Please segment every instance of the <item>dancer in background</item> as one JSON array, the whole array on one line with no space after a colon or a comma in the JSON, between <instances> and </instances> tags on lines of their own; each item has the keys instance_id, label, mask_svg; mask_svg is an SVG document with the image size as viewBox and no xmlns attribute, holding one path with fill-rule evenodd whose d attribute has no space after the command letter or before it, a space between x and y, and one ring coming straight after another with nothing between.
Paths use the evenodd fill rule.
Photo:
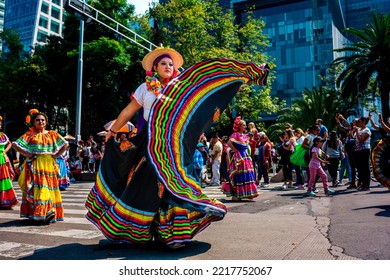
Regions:
<instances>
[{"instance_id":1,"label":"dancer in background","mask_svg":"<svg viewBox=\"0 0 390 280\"><path fill-rule=\"evenodd\" d=\"M237 117L234 122L233 129L234 132L227 143L230 148L228 159L228 164L229 180L222 185L222 191L225 193L227 197L232 197L232 201L239 201L243 199L252 199L258 196L256 181L252 159L248 153L249 139L245 133L246 129L246 122L239 117Z\"/></svg>"},{"instance_id":2,"label":"dancer in background","mask_svg":"<svg viewBox=\"0 0 390 280\"><path fill-rule=\"evenodd\" d=\"M7 156L7 152L11 149L12 145L8 137L4 132L0 131L0 204L0 208L4 209L11 208L18 203L17 197L12 185L12 181L14 177L15 173L14 172ZM0 115L0 130L2 129L2 118Z\"/></svg>"},{"instance_id":3,"label":"dancer in background","mask_svg":"<svg viewBox=\"0 0 390 280\"><path fill-rule=\"evenodd\" d=\"M64 213L59 185L59 168L56 159L63 154L68 146L67 142L57 131L45 129L48 121L46 114L35 109L31 109L26 117L26 124L30 129L12 144L13 148L18 152L27 157L22 166L22 170L18 180L19 185L22 191L22 204L20 210L20 216L28 218L39 223L49 224L50 222L61 221L64 219Z\"/></svg>"}]
</instances>

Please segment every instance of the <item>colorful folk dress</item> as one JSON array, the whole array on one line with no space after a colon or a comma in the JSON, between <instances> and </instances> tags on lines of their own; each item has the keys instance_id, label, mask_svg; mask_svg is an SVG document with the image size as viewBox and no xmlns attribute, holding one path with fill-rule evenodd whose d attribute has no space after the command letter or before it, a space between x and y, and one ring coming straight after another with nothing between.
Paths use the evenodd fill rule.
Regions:
<instances>
[{"instance_id":1,"label":"colorful folk dress","mask_svg":"<svg viewBox=\"0 0 390 280\"><path fill-rule=\"evenodd\" d=\"M70 169L69 164L67 161L67 157L64 155L60 155L56 160L59 167L59 186L60 190L64 190L69 187L70 183Z\"/></svg>"},{"instance_id":2,"label":"colorful folk dress","mask_svg":"<svg viewBox=\"0 0 390 280\"><path fill-rule=\"evenodd\" d=\"M233 196L239 199L243 199L247 198L251 199L259 195L257 191L256 180L253 163L249 153L248 152L249 145L249 141L246 135L242 133L236 132L231 135L230 139L237 150L237 152L229 152L228 157L228 175L229 180L224 183L222 187L222 191L229 197Z\"/></svg>"},{"instance_id":3,"label":"colorful folk dress","mask_svg":"<svg viewBox=\"0 0 390 280\"><path fill-rule=\"evenodd\" d=\"M12 180L14 176L14 172L7 156L4 151L9 140L7 136L2 132L0 132L0 208L11 208L17 204L18 202L15 191L12 186Z\"/></svg>"},{"instance_id":4,"label":"colorful folk dress","mask_svg":"<svg viewBox=\"0 0 390 280\"><path fill-rule=\"evenodd\" d=\"M106 143L105 153L95 183L86 201L87 219L97 226L108 239L116 242L139 243L147 243L155 240L170 245L187 242L213 222L223 219L227 211L226 206L217 200L209 197L202 192L202 188L194 175L193 164L193 153L200 135L213 122L216 106L224 110L244 82L255 82L259 84L265 81L268 70L252 64L239 63L235 61L215 59L202 62L192 66L166 85L158 97L143 84L135 91L134 97L143 108L143 116L147 123L140 133L126 141L119 143L112 138Z\"/></svg>"},{"instance_id":5,"label":"colorful folk dress","mask_svg":"<svg viewBox=\"0 0 390 280\"><path fill-rule=\"evenodd\" d=\"M67 142L58 132L51 130L46 133L36 133L28 131L14 142L19 148L34 155L32 158L29 158L23 163L21 172L18 181L22 191L22 204L20 210L20 216L28 218L35 221L45 221L47 216L55 214L54 219L50 222L62 221L64 217L61 194L59 188L59 168L57 162L52 156L58 152Z\"/></svg>"}]
</instances>

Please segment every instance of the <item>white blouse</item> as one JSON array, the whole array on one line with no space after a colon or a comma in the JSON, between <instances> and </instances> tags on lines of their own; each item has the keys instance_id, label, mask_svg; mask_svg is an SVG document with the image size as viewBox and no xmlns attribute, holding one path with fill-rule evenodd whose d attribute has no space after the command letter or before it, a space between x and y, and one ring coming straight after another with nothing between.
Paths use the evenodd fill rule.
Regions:
<instances>
[{"instance_id":1,"label":"white blouse","mask_svg":"<svg viewBox=\"0 0 390 280\"><path fill-rule=\"evenodd\" d=\"M148 119L150 112L152 106L157 97L156 96L156 95L147 89L146 84L147 83L142 83L136 90L134 94L134 96L135 100L144 108L143 116L146 121L148 121Z\"/></svg>"}]
</instances>

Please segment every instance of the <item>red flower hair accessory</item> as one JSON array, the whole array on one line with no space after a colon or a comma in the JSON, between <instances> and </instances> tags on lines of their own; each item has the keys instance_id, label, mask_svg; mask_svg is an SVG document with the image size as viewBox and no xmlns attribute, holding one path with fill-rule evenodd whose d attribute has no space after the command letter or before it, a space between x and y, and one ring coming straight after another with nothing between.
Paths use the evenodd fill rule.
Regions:
<instances>
[{"instance_id":1,"label":"red flower hair accessory","mask_svg":"<svg viewBox=\"0 0 390 280\"><path fill-rule=\"evenodd\" d=\"M239 116L237 117L236 118L233 125L233 131L237 132L239 130L239 126L241 119L241 117Z\"/></svg>"}]
</instances>

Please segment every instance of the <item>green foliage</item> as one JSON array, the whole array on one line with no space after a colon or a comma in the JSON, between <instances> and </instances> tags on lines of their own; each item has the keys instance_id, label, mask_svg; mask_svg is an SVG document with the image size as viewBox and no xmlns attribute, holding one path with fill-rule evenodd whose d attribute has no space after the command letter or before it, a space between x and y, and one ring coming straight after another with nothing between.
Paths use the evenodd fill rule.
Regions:
<instances>
[{"instance_id":1,"label":"green foliage","mask_svg":"<svg viewBox=\"0 0 390 280\"><path fill-rule=\"evenodd\" d=\"M3 41L3 47L8 51L1 55L0 66L0 96L1 100L0 107L0 114L6 114L8 119L12 122L12 126L7 126L7 133L11 131L10 137L12 137L14 132L19 134L25 131L24 120L24 115L20 113L26 111L29 106L38 105L36 96L39 92L44 81L40 78L42 74L46 72L46 67L42 64L40 60L36 60L30 56L23 50L23 46L20 41L19 35L15 32L10 30L4 30L0 36Z\"/></svg>"},{"instance_id":2,"label":"green foliage","mask_svg":"<svg viewBox=\"0 0 390 280\"><path fill-rule=\"evenodd\" d=\"M390 83L389 85L390 69L390 13L380 15L373 13L371 21L366 26L361 29L349 28L346 32L356 38L358 42L347 44L342 48L335 50L337 52L343 54L333 62L337 65L341 65L346 66L337 78L337 84L340 88L343 96L360 99L363 95L371 96L375 94L377 88L381 97L382 111L385 120L390 116L389 101ZM373 91L366 91L371 87ZM374 84L370 83L374 78Z\"/></svg>"},{"instance_id":3,"label":"green foliage","mask_svg":"<svg viewBox=\"0 0 390 280\"><path fill-rule=\"evenodd\" d=\"M279 114L277 118L277 123L268 128L268 134L273 141L278 141L280 135L285 129L284 124L288 123L292 124L294 128L300 128L304 131L309 127L315 124L316 119L320 118L323 120L329 131L336 129L336 121L335 119L336 113L340 113L346 117L354 113L353 109L354 103L346 102L337 91L326 86L322 86L318 88L313 87L312 90L305 88L303 94L303 98L294 100L292 105L289 107L285 107L279 111Z\"/></svg>"},{"instance_id":4,"label":"green foliage","mask_svg":"<svg viewBox=\"0 0 390 280\"><path fill-rule=\"evenodd\" d=\"M125 0L110 0L104 1L90 0L90 4L105 14L137 32L157 45L162 44L176 49L181 52L185 60L185 68L206 58L225 57L258 63L267 63L274 68L272 60L264 54L268 41L262 31L265 22L255 19L249 12L245 24L238 25L234 23L233 13L223 11L216 0L172 0L163 5L159 3L144 16L134 15L134 7ZM65 118L58 113L64 110L69 112L68 133L73 134L76 104L78 55L79 49L79 20L70 15L65 20L64 38L50 37L47 45L36 47L32 55L25 55L17 34L2 33L5 43L11 51L2 58L0 66L0 86L2 98L1 110L14 111L19 113L18 122L23 123L24 114L30 107L36 107L48 113L51 127L57 129L64 126ZM84 38L84 54L82 100L82 132L84 136L100 131L104 123L116 117L129 101L129 96L144 80L144 73L140 63L146 51L93 21L85 25ZM243 86L242 90L216 123L214 129L231 131L231 114L241 114L244 119L259 120L258 116L261 111L276 112L278 108L277 101L270 98L269 92L274 77L271 70L269 86L260 88ZM21 99L25 107L20 108ZM150 21L155 24L150 28Z\"/></svg>"},{"instance_id":5,"label":"green foliage","mask_svg":"<svg viewBox=\"0 0 390 280\"><path fill-rule=\"evenodd\" d=\"M171 0L164 4L158 4L150 13L155 22L154 37L159 39L159 43L176 49L184 56L185 68L195 63L208 58L221 57L233 58L242 61L251 61L259 64L268 63L270 67L274 67L272 60L264 54L269 40L263 33L264 22L260 19L255 19L249 11L244 24L238 25L234 23L235 18L230 11L226 12L219 6L217 0L204 1L200 0ZM270 89L274 75L271 70L268 86L257 88L243 86L240 92L226 111L214 126L212 130L231 130L232 124L232 115L240 114L244 119L259 120L259 114L265 111L272 113L278 110L277 100L270 97Z\"/></svg>"},{"instance_id":6,"label":"green foliage","mask_svg":"<svg viewBox=\"0 0 390 280\"><path fill-rule=\"evenodd\" d=\"M108 121L115 118L119 113L119 108L123 108L129 101L129 96L128 91L124 85L122 78L128 74L128 70L131 64L131 58L124 46L117 41L103 37L97 40L84 44L84 54L83 93L82 112L83 126L89 131L99 131L103 129L103 125ZM70 59L77 61L78 51L74 50L68 53Z\"/></svg>"}]
</instances>

